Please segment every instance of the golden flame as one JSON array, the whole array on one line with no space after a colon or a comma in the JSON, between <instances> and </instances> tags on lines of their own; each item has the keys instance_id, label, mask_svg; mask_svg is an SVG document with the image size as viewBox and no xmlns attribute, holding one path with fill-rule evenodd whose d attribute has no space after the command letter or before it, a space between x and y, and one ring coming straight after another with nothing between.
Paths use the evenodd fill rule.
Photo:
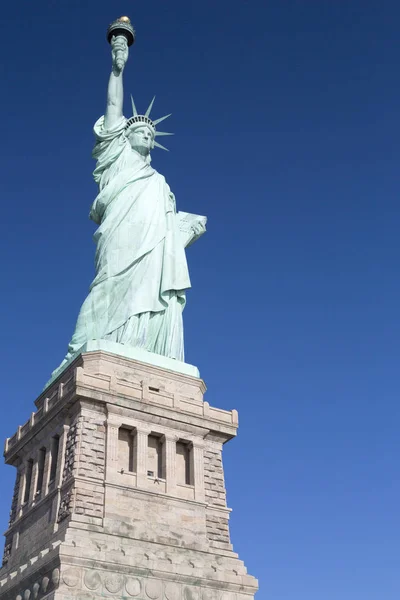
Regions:
<instances>
[{"instance_id":1,"label":"golden flame","mask_svg":"<svg viewBox=\"0 0 400 600\"><path fill-rule=\"evenodd\" d=\"M118 21L124 22L126 23L130 23L130 18L127 16L122 16L118 18Z\"/></svg>"}]
</instances>

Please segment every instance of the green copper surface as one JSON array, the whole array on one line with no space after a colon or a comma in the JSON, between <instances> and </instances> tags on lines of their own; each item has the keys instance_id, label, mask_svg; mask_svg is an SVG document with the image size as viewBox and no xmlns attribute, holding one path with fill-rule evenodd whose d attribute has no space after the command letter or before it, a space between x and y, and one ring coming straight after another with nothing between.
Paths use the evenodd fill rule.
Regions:
<instances>
[{"instance_id":1,"label":"green copper surface","mask_svg":"<svg viewBox=\"0 0 400 600\"><path fill-rule=\"evenodd\" d=\"M156 123L148 117L153 103L142 117L127 120L123 115L123 72L128 56L128 45L124 35L111 38L112 56L112 68L108 88L106 113L95 122L94 131L96 140L93 152L96 163L94 178L99 187L99 193L91 207L90 218L99 226L94 236L96 246L95 268L96 274L88 295L82 306L66 357L58 369L53 372L53 378L92 340L104 340L170 358L182 363L184 359L183 326L182 315L190 282L185 252L185 248L205 232L206 217L177 211L174 196L164 178L151 165L150 151L156 146Z\"/></svg>"}]
</instances>

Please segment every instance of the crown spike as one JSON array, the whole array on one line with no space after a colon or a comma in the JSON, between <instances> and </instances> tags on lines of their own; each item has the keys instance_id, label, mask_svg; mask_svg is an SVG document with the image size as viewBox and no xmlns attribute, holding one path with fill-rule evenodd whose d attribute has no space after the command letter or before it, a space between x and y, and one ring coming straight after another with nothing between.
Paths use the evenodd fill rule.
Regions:
<instances>
[{"instance_id":1,"label":"crown spike","mask_svg":"<svg viewBox=\"0 0 400 600\"><path fill-rule=\"evenodd\" d=\"M174 135L174 133L164 132L158 131L157 130L155 134L156 138L158 136L167 136Z\"/></svg>"},{"instance_id":2,"label":"crown spike","mask_svg":"<svg viewBox=\"0 0 400 600\"><path fill-rule=\"evenodd\" d=\"M155 100L155 96L154 96L150 104L145 113L145 116L149 117L150 114Z\"/></svg>"},{"instance_id":3,"label":"crown spike","mask_svg":"<svg viewBox=\"0 0 400 600\"><path fill-rule=\"evenodd\" d=\"M134 101L132 94L131 96L131 100L132 106L133 116L137 116L138 114Z\"/></svg>"},{"instance_id":4,"label":"crown spike","mask_svg":"<svg viewBox=\"0 0 400 600\"><path fill-rule=\"evenodd\" d=\"M169 114L164 116L158 119L153 121L154 125L156 125L166 119L172 115L172 113Z\"/></svg>"},{"instance_id":5,"label":"crown spike","mask_svg":"<svg viewBox=\"0 0 400 600\"><path fill-rule=\"evenodd\" d=\"M156 141L154 141L154 146L164 150L166 151L170 151L168 149L160 144Z\"/></svg>"}]
</instances>

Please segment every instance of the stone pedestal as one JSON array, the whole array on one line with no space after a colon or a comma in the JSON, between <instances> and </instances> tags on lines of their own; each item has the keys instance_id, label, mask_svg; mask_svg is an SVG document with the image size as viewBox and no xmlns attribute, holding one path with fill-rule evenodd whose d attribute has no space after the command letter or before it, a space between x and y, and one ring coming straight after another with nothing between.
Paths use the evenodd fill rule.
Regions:
<instances>
[{"instance_id":1,"label":"stone pedestal","mask_svg":"<svg viewBox=\"0 0 400 600\"><path fill-rule=\"evenodd\" d=\"M257 581L247 574L244 564L233 551L229 534L229 511L227 507L221 454L223 444L237 434L237 412L215 409L202 399L206 388L199 378L100 350L82 353L36 401L37 410L5 445L5 461L17 468L17 475L0 577L0 600L34 600L46 597L67 600L93 600L99 597L137 598L141 600L251 600L257 590Z\"/></svg>"}]
</instances>

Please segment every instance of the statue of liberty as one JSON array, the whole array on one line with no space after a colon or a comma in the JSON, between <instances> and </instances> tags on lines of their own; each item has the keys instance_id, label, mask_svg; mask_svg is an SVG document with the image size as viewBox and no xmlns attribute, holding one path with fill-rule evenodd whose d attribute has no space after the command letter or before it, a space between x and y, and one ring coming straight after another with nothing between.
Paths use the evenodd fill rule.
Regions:
<instances>
[{"instance_id":1,"label":"statue of liberty","mask_svg":"<svg viewBox=\"0 0 400 600\"><path fill-rule=\"evenodd\" d=\"M129 33L135 34L128 17L123 17L109 27L112 55L112 71L109 80L105 115L99 118L93 127L96 140L93 152L96 163L94 178L99 187L99 192L91 208L90 217L98 226L94 238L96 244L95 267L96 274L87 297L82 306L66 357L52 377L56 376L89 340L108 340L183 361L184 353L182 311L185 305L185 292L191 286L184 248L204 234L206 218L176 211L175 198L163 176L151 167L151 150L155 147L166 149L154 139L162 135L171 135L156 130L156 126L170 114L154 121L150 117L153 100L144 115L138 114L132 97L133 116L127 119L123 115L123 71L128 58Z\"/></svg>"}]
</instances>

